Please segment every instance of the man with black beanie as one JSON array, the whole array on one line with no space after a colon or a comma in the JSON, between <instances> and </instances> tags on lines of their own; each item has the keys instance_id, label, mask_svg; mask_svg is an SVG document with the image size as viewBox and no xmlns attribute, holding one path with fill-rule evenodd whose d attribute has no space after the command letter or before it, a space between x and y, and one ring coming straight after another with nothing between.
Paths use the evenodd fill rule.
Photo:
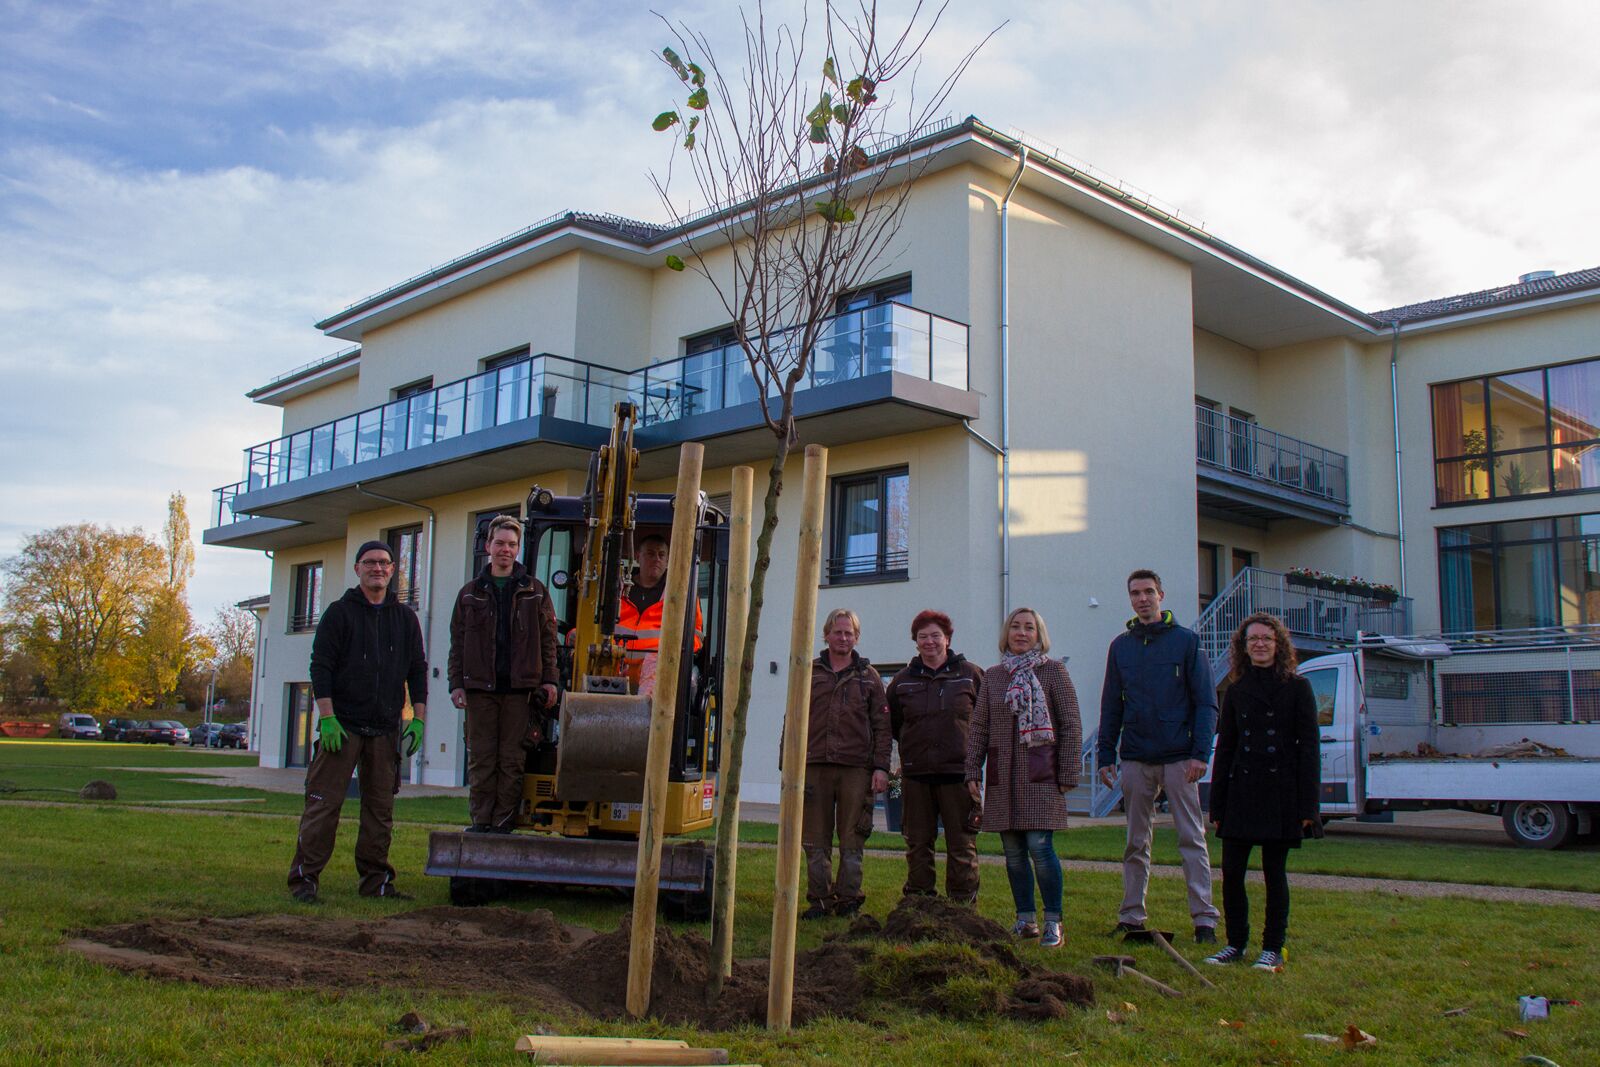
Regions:
<instances>
[{"instance_id":1,"label":"man with black beanie","mask_svg":"<svg viewBox=\"0 0 1600 1067\"><path fill-rule=\"evenodd\" d=\"M357 552L355 566L358 583L322 613L313 642L309 674L319 715L317 747L306 776L306 800L288 880L291 897L303 903L317 903L319 876L332 855L341 810L352 771L360 774L361 806L355 858L361 896L410 900L395 887L395 871L388 861L395 795L398 791L400 760L414 755L422 743L427 684L427 666L420 623L414 611L401 603L392 593L393 555L387 542L366 541ZM414 718L402 728L401 713L409 695Z\"/></svg>"}]
</instances>

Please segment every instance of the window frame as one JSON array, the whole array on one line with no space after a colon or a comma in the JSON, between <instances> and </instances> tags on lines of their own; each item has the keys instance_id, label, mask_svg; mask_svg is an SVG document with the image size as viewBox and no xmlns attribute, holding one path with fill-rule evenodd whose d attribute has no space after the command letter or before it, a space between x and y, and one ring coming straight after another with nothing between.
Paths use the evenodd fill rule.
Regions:
<instances>
[{"instance_id":1,"label":"window frame","mask_svg":"<svg viewBox=\"0 0 1600 1067\"><path fill-rule=\"evenodd\" d=\"M1466 559L1469 567L1472 554L1487 550L1490 569L1487 593L1492 603L1492 629L1520 629L1528 627L1507 627L1506 612L1502 589L1508 549L1546 548L1549 554L1550 587L1544 591L1554 612L1551 620L1533 628L1577 626L1600 622L1599 617L1586 624L1583 618L1564 619L1566 604L1563 581L1564 549L1590 543L1600 552L1600 513L1582 513L1440 527L1435 529L1438 575L1438 589L1441 631L1454 633L1475 632L1485 629L1475 623L1468 631L1451 625L1451 619L1464 614L1476 618L1479 593L1473 588L1471 601L1454 609L1447 599L1452 583L1448 572L1457 559ZM1538 536L1515 536L1512 528L1532 523L1549 523L1549 532ZM1444 544L1447 535L1475 529L1487 532L1487 539L1466 539L1462 544ZM1592 533L1583 533L1583 519L1596 519L1598 528ZM1563 532L1563 523L1571 524L1568 532ZM1529 595L1537 595L1537 590L1529 589Z\"/></svg>"},{"instance_id":2,"label":"window frame","mask_svg":"<svg viewBox=\"0 0 1600 1067\"><path fill-rule=\"evenodd\" d=\"M1568 496L1600 492L1600 485L1560 489L1556 455L1558 451L1572 452L1587 448L1600 448L1600 437L1555 441L1556 412L1551 397L1551 372L1594 363L1596 375L1600 375L1600 357L1589 357L1429 383L1430 448L1434 470L1434 508L1453 508L1528 499ZM1493 383L1497 380L1532 373L1539 374L1542 394L1544 439L1542 444L1498 447L1495 440L1494 393ZM1438 450L1438 390L1459 389L1466 386L1477 388L1483 405L1484 451L1441 454ZM1487 496L1453 500L1442 499L1441 490L1445 484L1441 468L1468 462L1482 464L1487 473ZM1497 483L1500 474L1497 464L1543 454L1542 470L1546 488L1520 493L1499 490Z\"/></svg>"},{"instance_id":3,"label":"window frame","mask_svg":"<svg viewBox=\"0 0 1600 1067\"><path fill-rule=\"evenodd\" d=\"M420 603L421 591L425 576L420 562L425 549L425 530L423 524L417 523L393 528L386 531L385 538L395 562L395 569L391 577L391 587L399 601L415 609ZM414 538L410 556L410 573L406 575L406 591L403 595L398 589L403 573L401 565L402 558L401 541L407 537Z\"/></svg>"},{"instance_id":4,"label":"window frame","mask_svg":"<svg viewBox=\"0 0 1600 1067\"><path fill-rule=\"evenodd\" d=\"M828 525L828 556L824 578L827 587L905 581L909 580L910 530L910 486L909 465L901 465L837 475L830 479L829 495L831 515ZM849 557L841 554L846 538L845 524L848 516L845 504L847 490L869 483L876 483L880 520L872 570L845 570L845 561L864 557ZM904 478L906 482L906 548L903 560L888 551L889 482L895 478Z\"/></svg>"},{"instance_id":5,"label":"window frame","mask_svg":"<svg viewBox=\"0 0 1600 1067\"><path fill-rule=\"evenodd\" d=\"M314 632L320 617L325 587L325 572L324 561L318 560L295 564L292 573L290 610L287 622L287 633L293 634ZM307 603L306 577L314 572L315 576L310 593L311 603Z\"/></svg>"}]
</instances>

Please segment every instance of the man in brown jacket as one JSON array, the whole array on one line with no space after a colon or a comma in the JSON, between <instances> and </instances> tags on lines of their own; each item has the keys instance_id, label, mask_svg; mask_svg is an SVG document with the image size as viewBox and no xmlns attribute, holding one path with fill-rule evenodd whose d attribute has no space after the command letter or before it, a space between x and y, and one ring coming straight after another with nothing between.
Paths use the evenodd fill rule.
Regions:
<instances>
[{"instance_id":1,"label":"man in brown jacket","mask_svg":"<svg viewBox=\"0 0 1600 1067\"><path fill-rule=\"evenodd\" d=\"M890 736L885 690L878 672L854 650L859 637L859 618L849 609L836 609L827 616L823 632L826 648L813 663L803 817L802 846L807 858L807 898L810 905L801 918L816 919L832 913L847 916L858 912L865 898L861 891L864 844L872 826L873 795L887 789ZM832 868L831 847L835 828L839 837L840 861L836 879Z\"/></svg>"},{"instance_id":2,"label":"man in brown jacket","mask_svg":"<svg viewBox=\"0 0 1600 1067\"><path fill-rule=\"evenodd\" d=\"M520 807L526 758L523 741L535 736L530 729L532 712L555 707L558 675L555 616L546 588L518 561L523 527L517 518L503 514L492 521L488 531L489 564L459 591L451 617L448 671L452 704L466 711L470 820L469 832L511 833Z\"/></svg>"},{"instance_id":3,"label":"man in brown jacket","mask_svg":"<svg viewBox=\"0 0 1600 1067\"><path fill-rule=\"evenodd\" d=\"M951 900L968 906L975 903L980 885L974 819L976 806L965 785L965 762L969 719L982 687L983 670L949 649L954 627L948 614L927 609L915 616L910 630L919 655L891 680L888 691L891 731L899 746L902 773L903 831L907 853L906 894L936 895L935 839L942 819L946 850L946 891Z\"/></svg>"}]
</instances>

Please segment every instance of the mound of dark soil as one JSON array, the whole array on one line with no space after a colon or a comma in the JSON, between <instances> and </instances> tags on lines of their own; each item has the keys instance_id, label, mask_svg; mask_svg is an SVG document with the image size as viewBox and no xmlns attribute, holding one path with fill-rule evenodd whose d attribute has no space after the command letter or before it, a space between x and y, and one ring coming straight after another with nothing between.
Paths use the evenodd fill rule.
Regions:
<instances>
[{"instance_id":1,"label":"mound of dark soil","mask_svg":"<svg viewBox=\"0 0 1600 1067\"><path fill-rule=\"evenodd\" d=\"M559 923L549 911L433 907L375 920L352 921L306 916L261 916L229 919L163 920L116 925L79 933L65 948L117 969L212 985L333 988L409 986L420 990L489 992L547 1009L601 1017L623 1017L630 934L628 924L607 935ZM1068 1005L1089 1005L1093 999L1092 983L1082 977L1035 968L1018 959L1004 928L939 897L904 899L882 926L865 916L842 934L797 955L793 1015L796 1026L823 1015L859 1017L876 1003L892 1002L929 1012L960 1017L992 1015L1037 1018L1063 1015ZM707 1001L709 943L696 933L677 934L657 928L650 1013L665 1020L719 1029L766 1020L768 960L740 959L715 1004Z\"/></svg>"}]
</instances>

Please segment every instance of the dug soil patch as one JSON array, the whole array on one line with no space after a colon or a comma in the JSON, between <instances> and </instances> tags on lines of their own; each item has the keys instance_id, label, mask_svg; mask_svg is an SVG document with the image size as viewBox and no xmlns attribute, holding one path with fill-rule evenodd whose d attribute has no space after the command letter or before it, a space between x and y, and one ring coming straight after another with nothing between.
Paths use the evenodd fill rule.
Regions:
<instances>
[{"instance_id":1,"label":"dug soil patch","mask_svg":"<svg viewBox=\"0 0 1600 1067\"><path fill-rule=\"evenodd\" d=\"M147 921L80 932L63 947L90 960L125 971L210 985L336 989L374 987L492 994L542 1009L607 1018L623 1018L629 943L628 925L606 935L560 923L546 910L432 907L375 920L351 921L299 915ZM1030 966L1017 956L1004 927L935 896L904 899L882 926L868 915L817 947L797 954L793 1017L796 1025L824 1015L859 1018L885 1002L952 1017L1052 1018L1093 1002L1093 984L1085 978ZM657 930L650 1014L670 1021L720 1029L766 1020L768 963L765 959L739 960L718 1001L707 1004L708 944L704 937Z\"/></svg>"}]
</instances>

